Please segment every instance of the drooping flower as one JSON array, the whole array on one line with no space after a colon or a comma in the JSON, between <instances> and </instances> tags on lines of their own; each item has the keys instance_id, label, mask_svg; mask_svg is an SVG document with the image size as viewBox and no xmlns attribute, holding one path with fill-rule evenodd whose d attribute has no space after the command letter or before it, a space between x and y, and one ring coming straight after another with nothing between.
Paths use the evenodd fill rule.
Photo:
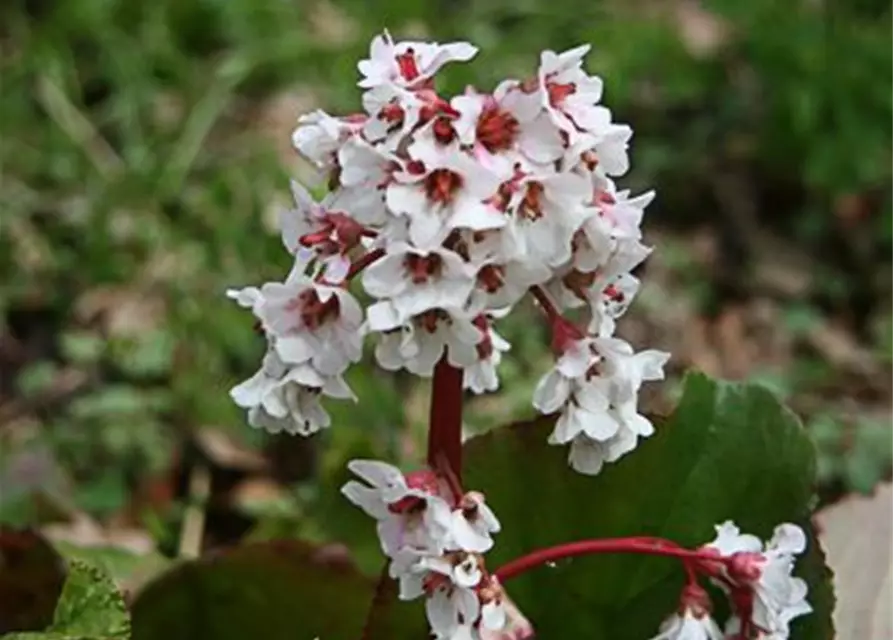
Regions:
<instances>
[{"instance_id":1,"label":"drooping flower","mask_svg":"<svg viewBox=\"0 0 893 640\"><path fill-rule=\"evenodd\" d=\"M701 612L697 612L687 608L683 612L674 614L665 620L660 627L659 632L652 640L723 640L723 632L709 614Z\"/></svg>"},{"instance_id":2,"label":"drooping flower","mask_svg":"<svg viewBox=\"0 0 893 640\"><path fill-rule=\"evenodd\" d=\"M728 521L716 527L717 538L704 547L723 557L732 558L731 562L717 567L719 574L715 581L720 587L729 591L739 620L736 624L761 633L777 640L789 638L791 620L813 610L807 600L808 588L805 581L792 575L796 555L803 553L806 548L806 535L800 527L788 523L776 526L772 538L764 545L756 536L741 533L735 524Z\"/></svg>"},{"instance_id":3,"label":"drooping flower","mask_svg":"<svg viewBox=\"0 0 893 640\"><path fill-rule=\"evenodd\" d=\"M383 85L392 84L403 87L418 87L433 76L444 65L454 61L469 61L477 52L477 48L466 42L456 42L444 44L410 41L394 42L389 33L385 31L380 35L376 36L371 43L369 57L358 62L358 68L363 77L358 84L361 88L369 88Z\"/></svg>"}]
</instances>

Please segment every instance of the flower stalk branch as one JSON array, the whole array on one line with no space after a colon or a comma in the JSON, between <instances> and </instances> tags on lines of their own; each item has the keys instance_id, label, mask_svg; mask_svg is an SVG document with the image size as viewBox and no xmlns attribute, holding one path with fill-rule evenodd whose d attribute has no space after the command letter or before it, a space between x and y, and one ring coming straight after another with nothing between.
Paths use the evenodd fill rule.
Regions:
<instances>
[{"instance_id":1,"label":"flower stalk branch","mask_svg":"<svg viewBox=\"0 0 893 640\"><path fill-rule=\"evenodd\" d=\"M631 553L669 557L680 559L686 564L687 570L694 568L701 561L721 562L725 560L707 552L685 549L668 540L633 538L609 538L605 539L592 539L572 542L538 550L514 560L496 570L494 574L502 583L541 565L576 556L613 553Z\"/></svg>"}]
</instances>

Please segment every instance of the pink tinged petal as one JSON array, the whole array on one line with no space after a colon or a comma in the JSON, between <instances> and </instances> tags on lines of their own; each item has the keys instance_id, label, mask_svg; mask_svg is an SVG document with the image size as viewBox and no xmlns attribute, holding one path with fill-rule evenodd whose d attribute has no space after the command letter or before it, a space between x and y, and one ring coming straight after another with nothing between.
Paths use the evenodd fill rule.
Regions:
<instances>
[{"instance_id":1,"label":"pink tinged petal","mask_svg":"<svg viewBox=\"0 0 893 640\"><path fill-rule=\"evenodd\" d=\"M407 367L411 372L423 377L430 377L433 373L434 366L441 357L445 347L442 337L423 335L418 338L419 350L407 363Z\"/></svg>"},{"instance_id":2,"label":"pink tinged petal","mask_svg":"<svg viewBox=\"0 0 893 640\"><path fill-rule=\"evenodd\" d=\"M276 352L283 361L290 364L301 364L309 361L313 358L317 351L317 344L309 339L310 336L298 335L281 337L276 341L275 346Z\"/></svg>"},{"instance_id":3,"label":"pink tinged petal","mask_svg":"<svg viewBox=\"0 0 893 640\"><path fill-rule=\"evenodd\" d=\"M557 421L553 431L550 435L548 440L549 444L558 445L562 445L572 441L576 437L583 431L584 425L580 414L586 412L581 412L577 406L570 402L562 412Z\"/></svg>"},{"instance_id":4,"label":"pink tinged petal","mask_svg":"<svg viewBox=\"0 0 893 640\"><path fill-rule=\"evenodd\" d=\"M761 552L763 547L762 542L755 536L748 534L742 534L737 526L731 521L727 521L720 525L716 526L717 538L707 546L715 548L722 556L728 556L740 552Z\"/></svg>"},{"instance_id":5,"label":"pink tinged petal","mask_svg":"<svg viewBox=\"0 0 893 640\"><path fill-rule=\"evenodd\" d=\"M261 407L265 413L274 418L281 419L289 415L290 409L286 402L285 395L281 387L272 392L265 394L262 399Z\"/></svg>"},{"instance_id":6,"label":"pink tinged petal","mask_svg":"<svg viewBox=\"0 0 893 640\"><path fill-rule=\"evenodd\" d=\"M260 289L256 287L247 287L240 289L228 289L226 292L227 297L235 301L240 306L244 308L253 308L263 302L264 299Z\"/></svg>"},{"instance_id":7,"label":"pink tinged petal","mask_svg":"<svg viewBox=\"0 0 893 640\"><path fill-rule=\"evenodd\" d=\"M398 327L404 322L390 301L382 301L369 306L366 311L368 326L373 331L388 331Z\"/></svg>"},{"instance_id":8,"label":"pink tinged petal","mask_svg":"<svg viewBox=\"0 0 893 640\"><path fill-rule=\"evenodd\" d=\"M421 185L414 183L405 184L398 182L394 182L387 186L386 195L386 203L388 208L396 215L406 215L413 216L418 212L428 208L429 206L425 192Z\"/></svg>"},{"instance_id":9,"label":"pink tinged petal","mask_svg":"<svg viewBox=\"0 0 893 640\"><path fill-rule=\"evenodd\" d=\"M548 373L539 380L533 395L533 404L541 413L550 414L558 410L562 405L566 403L570 395L571 389L571 385L569 380L558 372L554 370Z\"/></svg>"},{"instance_id":10,"label":"pink tinged petal","mask_svg":"<svg viewBox=\"0 0 893 640\"><path fill-rule=\"evenodd\" d=\"M464 228L477 231L501 228L505 226L507 222L506 217L493 207L470 195L463 194L458 196L452 206L452 213L449 218L448 225L448 230Z\"/></svg>"},{"instance_id":11,"label":"pink tinged petal","mask_svg":"<svg viewBox=\"0 0 893 640\"><path fill-rule=\"evenodd\" d=\"M478 118L483 108L484 97L477 95L455 96L451 101L451 106L459 112L460 116L457 120L453 122L453 127L458 137L459 141L463 144L472 144L475 138L475 132Z\"/></svg>"},{"instance_id":12,"label":"pink tinged petal","mask_svg":"<svg viewBox=\"0 0 893 640\"><path fill-rule=\"evenodd\" d=\"M556 369L563 375L569 378L577 378L583 376L595 360L595 356L590 350L591 341L588 339L584 339L573 342L570 346L563 354L556 365Z\"/></svg>"},{"instance_id":13,"label":"pink tinged petal","mask_svg":"<svg viewBox=\"0 0 893 640\"><path fill-rule=\"evenodd\" d=\"M439 246L449 234L451 228L445 224L439 207L429 207L427 205L410 213L409 237L411 242L419 248L425 250L432 250Z\"/></svg>"},{"instance_id":14,"label":"pink tinged petal","mask_svg":"<svg viewBox=\"0 0 893 640\"><path fill-rule=\"evenodd\" d=\"M453 540L458 547L465 551L481 553L488 551L493 545L493 541L489 535L484 535L473 527L464 516L461 510L457 510L452 513L452 521L451 532Z\"/></svg>"},{"instance_id":15,"label":"pink tinged petal","mask_svg":"<svg viewBox=\"0 0 893 640\"><path fill-rule=\"evenodd\" d=\"M382 519L391 515L388 510L386 504L382 501L378 492L356 481L352 480L346 483L341 489L342 494L355 505L359 507L370 516L377 519Z\"/></svg>"},{"instance_id":16,"label":"pink tinged petal","mask_svg":"<svg viewBox=\"0 0 893 640\"><path fill-rule=\"evenodd\" d=\"M496 600L483 605L481 609L481 626L487 629L496 631L502 629L506 626L507 618L505 610Z\"/></svg>"},{"instance_id":17,"label":"pink tinged petal","mask_svg":"<svg viewBox=\"0 0 893 640\"><path fill-rule=\"evenodd\" d=\"M571 444L568 458L570 466L578 472L587 475L597 475L603 467L605 462L605 456L604 445L588 438L584 435L580 435Z\"/></svg>"},{"instance_id":18,"label":"pink tinged petal","mask_svg":"<svg viewBox=\"0 0 893 640\"><path fill-rule=\"evenodd\" d=\"M362 284L368 294L377 298L391 297L402 293L406 287L404 261L406 252L395 252L386 255L366 268L362 275Z\"/></svg>"},{"instance_id":19,"label":"pink tinged petal","mask_svg":"<svg viewBox=\"0 0 893 640\"><path fill-rule=\"evenodd\" d=\"M416 287L405 294L394 298L393 303L395 309L401 318L407 319L413 316L440 306L441 295L438 286L424 286Z\"/></svg>"},{"instance_id":20,"label":"pink tinged petal","mask_svg":"<svg viewBox=\"0 0 893 640\"><path fill-rule=\"evenodd\" d=\"M331 376L326 379L322 388L322 393L327 396L338 399L353 400L355 403L358 399L352 390L341 376Z\"/></svg>"},{"instance_id":21,"label":"pink tinged petal","mask_svg":"<svg viewBox=\"0 0 893 640\"><path fill-rule=\"evenodd\" d=\"M536 94L528 94L518 89L510 90L505 92L502 98L499 97L499 87L494 93L502 108L509 112L517 119L520 124L525 125L533 120L541 113L543 108L541 103Z\"/></svg>"},{"instance_id":22,"label":"pink tinged petal","mask_svg":"<svg viewBox=\"0 0 893 640\"><path fill-rule=\"evenodd\" d=\"M519 137L519 145L523 153L532 161L545 164L558 160L563 154L564 148L559 131L547 114L542 114L521 129Z\"/></svg>"},{"instance_id":23,"label":"pink tinged petal","mask_svg":"<svg viewBox=\"0 0 893 640\"><path fill-rule=\"evenodd\" d=\"M799 526L792 524L786 523L776 527L772 538L767 545L767 550L790 554L799 554L805 551L807 543L806 537L804 532Z\"/></svg>"},{"instance_id":24,"label":"pink tinged petal","mask_svg":"<svg viewBox=\"0 0 893 640\"><path fill-rule=\"evenodd\" d=\"M270 379L262 371L258 371L252 377L237 385L230 390L230 395L236 405L242 408L247 408L259 405L263 396L270 390Z\"/></svg>"},{"instance_id":25,"label":"pink tinged petal","mask_svg":"<svg viewBox=\"0 0 893 640\"><path fill-rule=\"evenodd\" d=\"M627 125L617 125L616 130L606 136L603 142L596 145L596 153L599 159L600 165L609 176L621 176L629 170L629 161L627 152L628 142L632 135L632 131Z\"/></svg>"},{"instance_id":26,"label":"pink tinged petal","mask_svg":"<svg viewBox=\"0 0 893 640\"><path fill-rule=\"evenodd\" d=\"M451 335L455 338L458 343L470 346L477 345L484 337L482 331L469 320L453 313L452 318L452 330Z\"/></svg>"},{"instance_id":27,"label":"pink tinged petal","mask_svg":"<svg viewBox=\"0 0 893 640\"><path fill-rule=\"evenodd\" d=\"M428 597L425 604L427 617L432 630L436 635L440 636L450 633L457 624L457 615L453 604L445 590L440 589Z\"/></svg>"},{"instance_id":28,"label":"pink tinged petal","mask_svg":"<svg viewBox=\"0 0 893 640\"><path fill-rule=\"evenodd\" d=\"M368 482L375 487L380 489L399 490L406 490L407 486L405 478L403 474L397 467L380 461L364 459L357 459L349 461L346 465L349 471Z\"/></svg>"},{"instance_id":29,"label":"pink tinged petal","mask_svg":"<svg viewBox=\"0 0 893 640\"><path fill-rule=\"evenodd\" d=\"M576 100L570 101L566 106L566 111L577 126L586 131L599 132L608 128L611 123L611 112L606 108L602 106L592 106L591 102L587 104L582 103L582 95L580 101Z\"/></svg>"},{"instance_id":30,"label":"pink tinged petal","mask_svg":"<svg viewBox=\"0 0 893 640\"><path fill-rule=\"evenodd\" d=\"M324 276L327 281L336 284L343 282L347 276L349 272L351 264L350 260L343 254L336 254L327 258L323 262L325 267Z\"/></svg>"},{"instance_id":31,"label":"pink tinged petal","mask_svg":"<svg viewBox=\"0 0 893 640\"><path fill-rule=\"evenodd\" d=\"M615 436L620 429L620 423L615 419L606 411L591 412L587 411L587 415L583 419L583 432L589 437L595 440L602 441L606 441Z\"/></svg>"},{"instance_id":32,"label":"pink tinged petal","mask_svg":"<svg viewBox=\"0 0 893 640\"><path fill-rule=\"evenodd\" d=\"M632 452L635 448L638 442L638 435L629 429L620 429L616 435L605 442L607 450L606 457L606 462L615 462L628 453Z\"/></svg>"}]
</instances>

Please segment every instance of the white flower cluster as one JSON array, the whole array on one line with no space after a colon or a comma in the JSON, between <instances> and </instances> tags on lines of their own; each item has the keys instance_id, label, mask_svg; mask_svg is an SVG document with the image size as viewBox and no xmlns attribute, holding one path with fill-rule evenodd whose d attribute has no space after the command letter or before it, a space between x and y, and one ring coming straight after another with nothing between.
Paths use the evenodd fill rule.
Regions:
<instances>
[{"instance_id":1,"label":"white flower cluster","mask_svg":"<svg viewBox=\"0 0 893 640\"><path fill-rule=\"evenodd\" d=\"M806 536L801 528L793 524L782 524L775 528L774 535L765 545L755 536L742 533L734 523L728 521L716 527L717 537L701 549L716 557L726 559L728 562L709 562L708 572L714 574L712 581L729 595L734 613L727 621L724 635L703 604L696 601L665 621L660 632L653 640L721 640L725 638L737 640L788 640L790 633L790 622L795 618L810 613L812 608L806 599L808 589L805 580L791 576L796 556L806 550Z\"/></svg>"},{"instance_id":2,"label":"white flower cluster","mask_svg":"<svg viewBox=\"0 0 893 640\"><path fill-rule=\"evenodd\" d=\"M434 91L434 74L448 62L470 60L478 49L467 43L394 42L386 32L372 41L369 58L360 62L363 113L337 119L320 110L302 117L292 139L297 150L314 164L328 185L328 194L318 203L299 184L292 185L296 207L282 216L282 240L296 261L287 281L229 292L256 315L271 347L260 372L232 392L254 427L308 434L328 425L328 417L318 402L320 395L353 398L341 375L360 355L363 336L378 334L375 356L382 367L429 377L441 357L464 371L464 387L478 394L498 389L497 364L510 346L493 327L532 286L556 327L565 308L587 307L591 321L577 341L564 340L556 368L541 381L534 405L544 412L562 411L551 442L571 445L570 461L577 470L590 474L634 448L638 439L653 430L635 407L641 381L660 378L667 354L649 351L636 355L627 343L612 337L615 319L624 312L639 286L630 271L648 255L638 228L652 193L632 198L611 180L627 171L630 127L612 122L611 112L601 104L602 81L581 69L588 45L562 53L543 51L536 76L525 81L505 80L490 94L471 89L447 101ZM363 288L375 301L364 311L347 289L347 280L361 272Z\"/></svg>"},{"instance_id":3,"label":"white flower cluster","mask_svg":"<svg viewBox=\"0 0 893 640\"><path fill-rule=\"evenodd\" d=\"M508 624L502 588L486 571L482 555L494 545L490 535L500 530L499 522L479 493L469 492L456 501L433 472L423 471L405 476L395 467L379 461L353 460L347 467L365 482L353 480L344 485L341 493L377 521L377 528L383 551L390 558L389 575L399 581L399 597L405 601L426 596L426 610L433 634L439 640L479 640L482 630L502 630Z\"/></svg>"}]
</instances>

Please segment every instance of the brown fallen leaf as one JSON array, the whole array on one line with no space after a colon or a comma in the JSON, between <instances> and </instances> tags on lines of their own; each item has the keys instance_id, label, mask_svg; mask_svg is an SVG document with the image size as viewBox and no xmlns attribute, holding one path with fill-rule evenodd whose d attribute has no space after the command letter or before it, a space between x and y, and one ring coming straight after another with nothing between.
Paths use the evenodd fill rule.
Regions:
<instances>
[{"instance_id":1,"label":"brown fallen leaf","mask_svg":"<svg viewBox=\"0 0 893 640\"><path fill-rule=\"evenodd\" d=\"M821 532L820 536L828 558L828 563L833 570L837 604L833 617L838 637L842 640L888 640L893 637L893 552L890 545L893 532L893 484L885 483L877 488L872 497L851 497L829 507L818 514L817 519Z\"/></svg>"}]
</instances>

